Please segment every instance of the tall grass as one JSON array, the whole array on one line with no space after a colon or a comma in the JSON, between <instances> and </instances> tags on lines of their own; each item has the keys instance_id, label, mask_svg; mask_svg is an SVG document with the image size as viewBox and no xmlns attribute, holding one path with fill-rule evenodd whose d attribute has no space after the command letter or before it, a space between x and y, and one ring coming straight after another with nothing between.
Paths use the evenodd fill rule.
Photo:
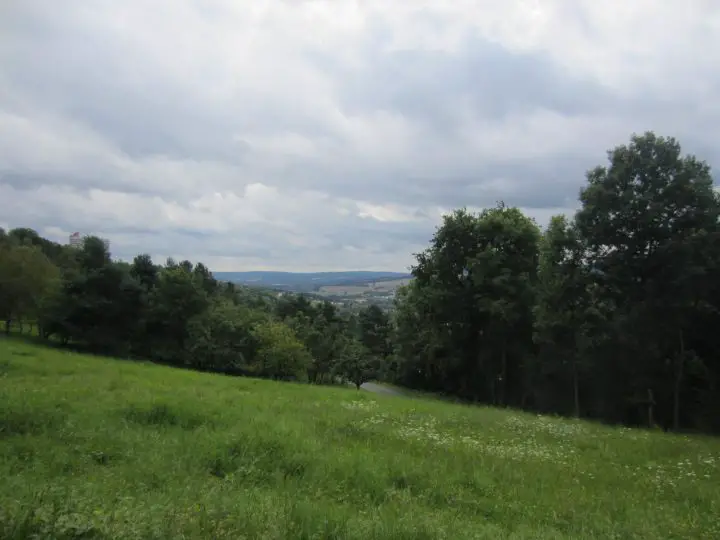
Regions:
<instances>
[{"instance_id":1,"label":"tall grass","mask_svg":"<svg viewBox=\"0 0 720 540\"><path fill-rule=\"evenodd\" d=\"M109 539L244 538L457 539L720 538L720 440L631 430L423 399L396 398L352 390L220 376L69 353L11 339L0 339L0 538L105 538Z\"/></svg>"}]
</instances>

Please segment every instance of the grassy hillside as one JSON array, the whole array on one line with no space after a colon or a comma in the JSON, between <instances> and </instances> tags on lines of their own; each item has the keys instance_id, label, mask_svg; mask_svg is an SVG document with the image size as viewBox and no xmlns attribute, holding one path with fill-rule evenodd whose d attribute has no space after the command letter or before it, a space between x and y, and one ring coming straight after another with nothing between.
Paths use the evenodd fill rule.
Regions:
<instances>
[{"instance_id":1,"label":"grassy hillside","mask_svg":"<svg viewBox=\"0 0 720 540\"><path fill-rule=\"evenodd\" d=\"M347 390L208 375L157 366L84 356L0 339L0 518L0 538L52 537L57 538L267 538L446 539L720 538L720 441L621 429L422 399L397 398Z\"/></svg>"}]
</instances>

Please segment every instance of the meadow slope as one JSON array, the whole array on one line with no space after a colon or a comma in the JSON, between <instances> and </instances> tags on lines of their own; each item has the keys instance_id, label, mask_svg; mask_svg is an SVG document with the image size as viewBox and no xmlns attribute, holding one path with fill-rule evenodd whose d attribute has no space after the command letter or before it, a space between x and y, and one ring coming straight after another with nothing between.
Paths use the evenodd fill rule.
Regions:
<instances>
[{"instance_id":1,"label":"meadow slope","mask_svg":"<svg viewBox=\"0 0 720 540\"><path fill-rule=\"evenodd\" d=\"M0 520L0 537L5 538L256 538L453 539L720 538L720 441L712 438L668 435L422 399L405 399L350 390L209 375L140 363L86 356L0 338Z\"/></svg>"}]
</instances>

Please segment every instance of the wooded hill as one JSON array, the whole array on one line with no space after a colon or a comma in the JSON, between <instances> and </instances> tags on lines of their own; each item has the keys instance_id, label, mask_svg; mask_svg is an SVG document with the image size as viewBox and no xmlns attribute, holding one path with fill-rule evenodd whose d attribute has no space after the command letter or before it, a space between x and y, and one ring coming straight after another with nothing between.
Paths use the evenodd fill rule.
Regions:
<instances>
[{"instance_id":1,"label":"wooded hill","mask_svg":"<svg viewBox=\"0 0 720 540\"><path fill-rule=\"evenodd\" d=\"M277 299L230 284L218 283L202 263L168 261L160 267L141 254L130 264L114 261L99 238L88 238L77 251L45 240L27 228L0 235L0 315L6 320L36 320L44 337L106 353L213 371L316 382L348 379L358 383L377 376L406 386L440 392L483 403L592 418L604 421L720 432L720 337L717 333L720 321L720 204L708 164L683 154L677 141L647 133L609 152L607 164L590 170L580 196L581 208L571 220L557 215L544 232L518 209L500 204L476 215L461 209L447 216L412 269L414 280L400 291L391 317L371 306L356 317L340 315L331 303L312 303L300 295Z\"/></svg>"}]
</instances>

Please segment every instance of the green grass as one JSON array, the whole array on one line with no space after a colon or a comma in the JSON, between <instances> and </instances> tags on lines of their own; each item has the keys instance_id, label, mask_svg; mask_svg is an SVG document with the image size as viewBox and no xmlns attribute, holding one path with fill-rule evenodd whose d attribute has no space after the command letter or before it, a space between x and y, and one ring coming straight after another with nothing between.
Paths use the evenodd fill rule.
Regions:
<instances>
[{"instance_id":1,"label":"green grass","mask_svg":"<svg viewBox=\"0 0 720 540\"><path fill-rule=\"evenodd\" d=\"M86 356L0 338L0 538L168 538L264 538L447 539L720 538L720 440L629 430L417 398L396 398L341 388L327 388L203 374L145 364Z\"/></svg>"}]
</instances>

